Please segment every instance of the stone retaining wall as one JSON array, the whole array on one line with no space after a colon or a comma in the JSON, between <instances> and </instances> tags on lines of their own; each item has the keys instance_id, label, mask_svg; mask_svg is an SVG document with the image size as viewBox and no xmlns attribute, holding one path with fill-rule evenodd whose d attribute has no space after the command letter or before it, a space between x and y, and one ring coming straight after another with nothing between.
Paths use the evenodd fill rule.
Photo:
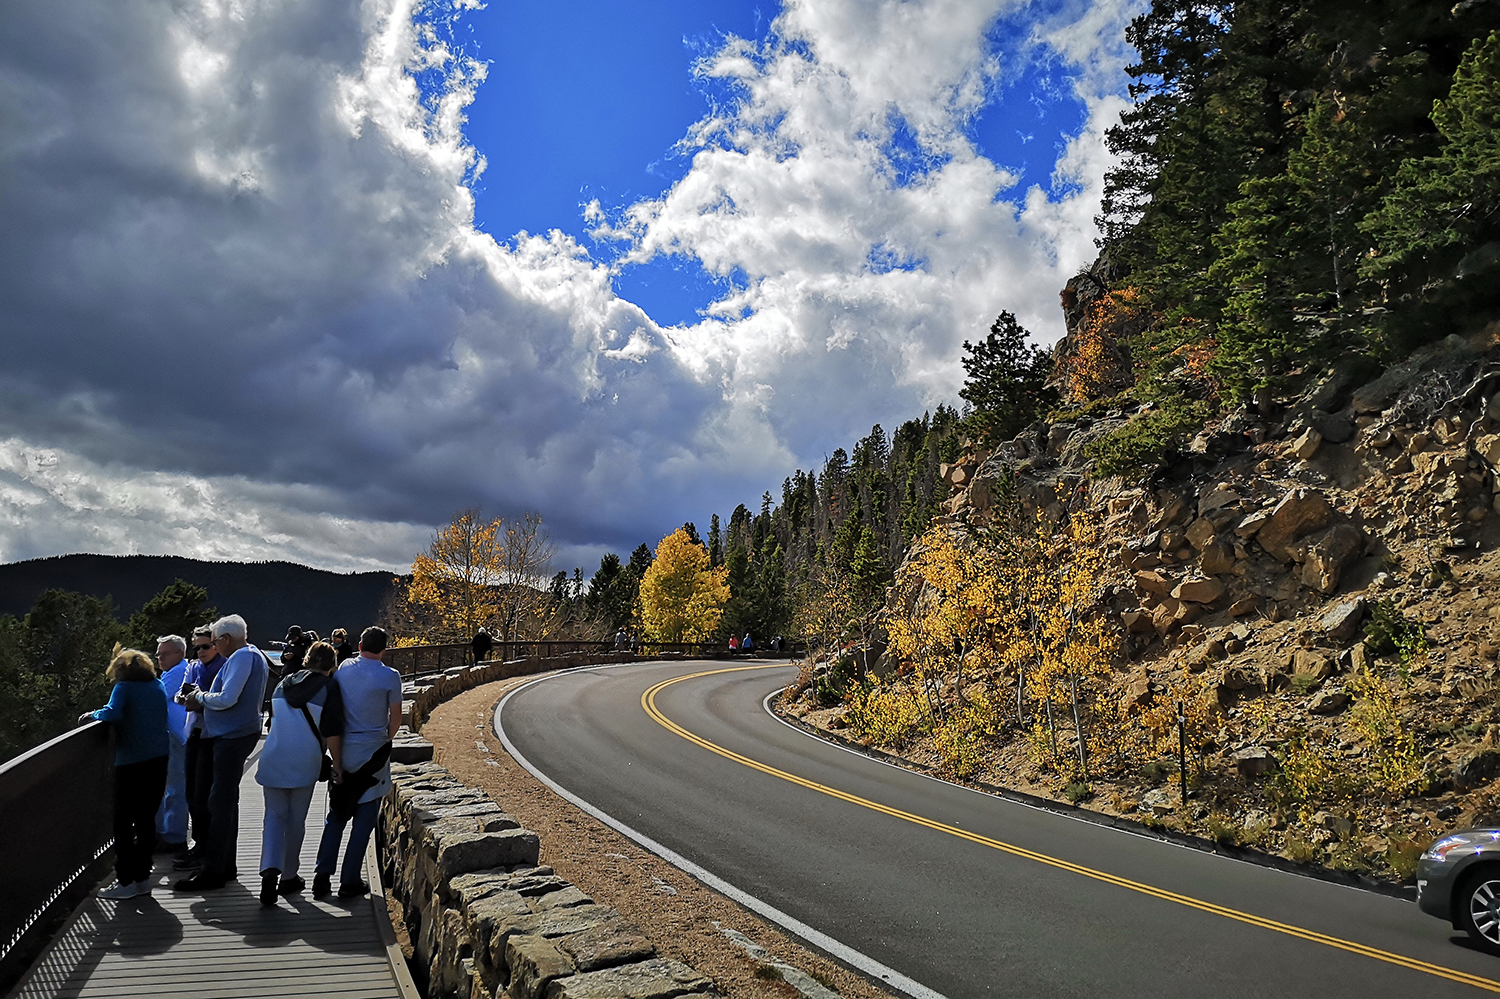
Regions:
<instances>
[{"instance_id":1,"label":"stone retaining wall","mask_svg":"<svg viewBox=\"0 0 1500 999\"><path fill-rule=\"evenodd\" d=\"M539 863L539 838L510 817L483 791L465 786L436 763L393 764L393 790L381 805L384 874L389 894L400 902L414 952L413 972L427 999L695 999L716 995L712 981L685 964L661 957L643 933L611 907L601 905Z\"/></svg>"}]
</instances>

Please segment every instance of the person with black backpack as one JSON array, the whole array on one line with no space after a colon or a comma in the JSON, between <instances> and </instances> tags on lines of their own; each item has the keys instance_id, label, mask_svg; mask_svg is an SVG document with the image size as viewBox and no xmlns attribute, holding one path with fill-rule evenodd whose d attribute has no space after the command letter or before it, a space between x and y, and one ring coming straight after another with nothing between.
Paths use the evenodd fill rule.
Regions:
<instances>
[{"instance_id":1,"label":"person with black backpack","mask_svg":"<svg viewBox=\"0 0 1500 999\"><path fill-rule=\"evenodd\" d=\"M329 694L330 677L337 665L335 649L326 642L316 642L307 649L303 662L305 669L285 676L272 695L270 728L260 753L256 779L263 789L265 808L262 840L260 904L274 906L278 895L292 895L305 890L305 882L299 874L300 854L311 800L317 783L329 777L324 737L318 726Z\"/></svg>"}]
</instances>

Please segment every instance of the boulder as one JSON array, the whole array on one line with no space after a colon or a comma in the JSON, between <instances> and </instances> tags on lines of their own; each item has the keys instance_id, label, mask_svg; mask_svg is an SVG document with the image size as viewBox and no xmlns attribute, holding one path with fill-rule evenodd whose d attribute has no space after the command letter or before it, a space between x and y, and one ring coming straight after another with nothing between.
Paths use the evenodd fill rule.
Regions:
<instances>
[{"instance_id":1,"label":"boulder","mask_svg":"<svg viewBox=\"0 0 1500 999\"><path fill-rule=\"evenodd\" d=\"M1173 585L1170 579L1160 572L1153 570L1141 570L1134 574L1135 584L1140 591L1158 596L1164 596L1170 593Z\"/></svg>"},{"instance_id":2,"label":"boulder","mask_svg":"<svg viewBox=\"0 0 1500 999\"><path fill-rule=\"evenodd\" d=\"M1219 509L1240 502L1241 496L1234 490L1225 484L1221 484L1216 486L1201 497L1198 504L1198 512L1200 517Z\"/></svg>"},{"instance_id":3,"label":"boulder","mask_svg":"<svg viewBox=\"0 0 1500 999\"><path fill-rule=\"evenodd\" d=\"M1128 679L1121 700L1121 711L1126 714L1145 708L1151 701L1153 692L1150 676L1144 672L1132 675Z\"/></svg>"},{"instance_id":4,"label":"boulder","mask_svg":"<svg viewBox=\"0 0 1500 999\"><path fill-rule=\"evenodd\" d=\"M1309 703L1308 708L1311 713L1321 715L1329 715L1338 713L1349 705L1351 698L1344 690L1335 688L1331 688L1318 692Z\"/></svg>"},{"instance_id":5,"label":"boulder","mask_svg":"<svg viewBox=\"0 0 1500 999\"><path fill-rule=\"evenodd\" d=\"M1343 643L1355 637L1365 614L1365 602L1362 597L1342 602L1326 613L1321 620L1321 626L1326 636L1334 642Z\"/></svg>"},{"instance_id":6,"label":"boulder","mask_svg":"<svg viewBox=\"0 0 1500 999\"><path fill-rule=\"evenodd\" d=\"M1333 526L1314 538L1298 552L1302 566L1299 578L1303 584L1325 595L1333 593L1337 588L1343 572L1359 558L1364 549L1364 535L1359 529L1348 523L1341 523Z\"/></svg>"},{"instance_id":7,"label":"boulder","mask_svg":"<svg viewBox=\"0 0 1500 999\"><path fill-rule=\"evenodd\" d=\"M1234 752L1233 759L1238 774L1243 777L1252 778L1274 772L1279 766L1277 759L1267 748L1259 746L1253 746Z\"/></svg>"},{"instance_id":8,"label":"boulder","mask_svg":"<svg viewBox=\"0 0 1500 999\"><path fill-rule=\"evenodd\" d=\"M1199 518L1192 523L1186 531L1186 539L1196 549L1201 551L1213 542L1216 532L1215 525L1207 516Z\"/></svg>"},{"instance_id":9,"label":"boulder","mask_svg":"<svg viewBox=\"0 0 1500 999\"><path fill-rule=\"evenodd\" d=\"M1479 456L1493 468L1500 468L1500 434L1492 434L1479 437L1475 442L1475 450ZM1500 400L1500 394L1496 394L1495 400Z\"/></svg>"},{"instance_id":10,"label":"boulder","mask_svg":"<svg viewBox=\"0 0 1500 999\"><path fill-rule=\"evenodd\" d=\"M1133 634L1143 633L1151 630L1153 626L1151 615L1143 610L1128 610L1121 613L1121 622L1126 631Z\"/></svg>"},{"instance_id":11,"label":"boulder","mask_svg":"<svg viewBox=\"0 0 1500 999\"><path fill-rule=\"evenodd\" d=\"M1200 604L1212 604L1224 595L1225 587L1220 580L1212 578L1203 578L1185 580L1172 589L1172 595L1175 599L1186 602Z\"/></svg>"},{"instance_id":12,"label":"boulder","mask_svg":"<svg viewBox=\"0 0 1500 999\"><path fill-rule=\"evenodd\" d=\"M1276 504L1258 535L1259 542L1266 551L1283 562L1292 561L1287 546L1306 534L1327 526L1333 518L1334 510L1325 496L1319 490L1299 488L1288 493Z\"/></svg>"},{"instance_id":13,"label":"boulder","mask_svg":"<svg viewBox=\"0 0 1500 999\"><path fill-rule=\"evenodd\" d=\"M1312 458L1317 452L1323 441L1322 435L1314 428L1310 426L1290 445L1290 452L1296 457L1304 461Z\"/></svg>"},{"instance_id":14,"label":"boulder","mask_svg":"<svg viewBox=\"0 0 1500 999\"><path fill-rule=\"evenodd\" d=\"M1258 598L1252 595L1239 598L1230 605L1229 612L1232 617L1242 617L1253 613L1257 608L1259 604Z\"/></svg>"},{"instance_id":15,"label":"boulder","mask_svg":"<svg viewBox=\"0 0 1500 999\"><path fill-rule=\"evenodd\" d=\"M1199 569L1203 574L1212 576L1231 572L1234 568L1236 561L1233 549L1227 544L1223 542L1216 542L1209 545L1203 550L1199 563Z\"/></svg>"},{"instance_id":16,"label":"boulder","mask_svg":"<svg viewBox=\"0 0 1500 999\"><path fill-rule=\"evenodd\" d=\"M1452 771L1455 787L1459 790L1470 790L1488 782L1500 774L1500 751L1492 750L1480 750L1471 754L1457 764Z\"/></svg>"},{"instance_id":17,"label":"boulder","mask_svg":"<svg viewBox=\"0 0 1500 999\"><path fill-rule=\"evenodd\" d=\"M1293 654L1293 671L1298 674L1312 677L1320 682L1333 675L1336 671L1336 666L1334 660L1310 650L1300 649Z\"/></svg>"},{"instance_id":18,"label":"boulder","mask_svg":"<svg viewBox=\"0 0 1500 999\"><path fill-rule=\"evenodd\" d=\"M1309 415L1309 426L1316 431L1324 442L1335 444L1345 443L1353 437L1355 429L1353 422L1342 416L1319 412L1315 412Z\"/></svg>"},{"instance_id":19,"label":"boulder","mask_svg":"<svg viewBox=\"0 0 1500 999\"><path fill-rule=\"evenodd\" d=\"M1271 514L1269 510L1260 510L1252 513L1244 517L1234 529L1234 533L1238 538L1247 539L1257 534L1270 518Z\"/></svg>"}]
</instances>

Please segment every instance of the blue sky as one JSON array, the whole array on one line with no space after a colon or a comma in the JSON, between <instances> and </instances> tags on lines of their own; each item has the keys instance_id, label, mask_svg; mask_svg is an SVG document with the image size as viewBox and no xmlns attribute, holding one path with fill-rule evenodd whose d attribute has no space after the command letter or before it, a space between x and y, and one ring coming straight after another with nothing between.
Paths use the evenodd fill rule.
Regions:
<instances>
[{"instance_id":1,"label":"blue sky","mask_svg":"<svg viewBox=\"0 0 1500 999\"><path fill-rule=\"evenodd\" d=\"M522 230L537 234L556 228L582 239L600 260L615 260L619 246L587 238L581 207L596 198L608 212L663 193L688 170L690 156L676 145L715 104L736 100L735 90L694 76L694 63L732 36L763 42L781 4L738 0L657 0L645 5L591 0L538 4L493 0L485 8L466 13L453 29L453 39L488 66L488 78L468 109L467 137L486 160L486 170L475 185L477 227L504 241ZM1064 68L1045 51L1014 59L1036 23L1063 6L1055 2L1029 4L991 23L986 43L994 53L1009 57L986 102L964 130L982 156L1022 176L1016 194L1035 182L1045 185L1065 144L1085 123L1086 109ZM709 274L695 259L661 255L647 263L625 265L614 278L614 288L664 325L692 324L702 310L735 282ZM923 166L908 132L899 130L889 149L902 179Z\"/></svg>"}]
</instances>

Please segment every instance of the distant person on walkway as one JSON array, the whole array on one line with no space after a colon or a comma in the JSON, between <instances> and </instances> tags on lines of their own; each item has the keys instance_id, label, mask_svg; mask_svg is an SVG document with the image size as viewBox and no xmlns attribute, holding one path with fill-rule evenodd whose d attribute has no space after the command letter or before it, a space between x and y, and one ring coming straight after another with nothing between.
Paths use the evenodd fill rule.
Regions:
<instances>
[{"instance_id":1,"label":"distant person on walkway","mask_svg":"<svg viewBox=\"0 0 1500 999\"><path fill-rule=\"evenodd\" d=\"M623 651L628 648L629 640L625 630L622 628L617 630L614 641L614 647L615 651Z\"/></svg>"},{"instance_id":2,"label":"distant person on walkway","mask_svg":"<svg viewBox=\"0 0 1500 999\"><path fill-rule=\"evenodd\" d=\"M494 645L492 638L484 627L480 627L474 636L472 642L473 662L477 663L488 660Z\"/></svg>"},{"instance_id":3,"label":"distant person on walkway","mask_svg":"<svg viewBox=\"0 0 1500 999\"><path fill-rule=\"evenodd\" d=\"M289 629L284 640L281 658L282 674L288 675L301 669L307 648L311 645L311 639L303 633L303 629L299 626L294 624Z\"/></svg>"},{"instance_id":4,"label":"distant person on walkway","mask_svg":"<svg viewBox=\"0 0 1500 999\"><path fill-rule=\"evenodd\" d=\"M100 898L125 899L151 894L152 854L156 839L155 816L161 802L168 771L167 698L148 655L137 650L121 650L118 644L105 676L114 684L107 706L79 717L80 725L96 720L110 723L115 728L114 809L113 829L116 849L116 884L99 892Z\"/></svg>"},{"instance_id":5,"label":"distant person on walkway","mask_svg":"<svg viewBox=\"0 0 1500 999\"><path fill-rule=\"evenodd\" d=\"M374 626L361 633L359 657L341 666L335 674L321 724L334 770L329 792L329 807L317 856L313 892L315 898L329 894L345 826L354 820L340 870L339 898L357 897L368 893L369 887L361 875L364 857L376 820L381 799L390 789L389 757L391 742L402 723L402 692L400 675L381 661L388 639L385 630Z\"/></svg>"},{"instance_id":6,"label":"distant person on walkway","mask_svg":"<svg viewBox=\"0 0 1500 999\"><path fill-rule=\"evenodd\" d=\"M348 641L346 629L338 628L331 633L330 642L334 647L337 663L341 664L346 660L354 657L356 653L353 647Z\"/></svg>"},{"instance_id":7,"label":"distant person on walkway","mask_svg":"<svg viewBox=\"0 0 1500 999\"><path fill-rule=\"evenodd\" d=\"M300 856L310 802L320 775L325 747L319 721L329 694L330 677L337 665L334 647L319 641L309 648L303 662L306 669L287 675L272 693L270 729L260 753L256 779L263 788L265 808L262 842L260 903L274 906L277 896L303 892L306 884L299 874Z\"/></svg>"},{"instance_id":8,"label":"distant person on walkway","mask_svg":"<svg viewBox=\"0 0 1500 999\"><path fill-rule=\"evenodd\" d=\"M192 830L193 846L173 864L177 870L190 870L201 866L201 858L206 847L210 825L208 804L212 781L212 769L210 759L202 747L204 719L203 710L186 705L186 692L192 689L209 689L226 660L217 651L213 643L210 625L194 629L190 642L196 659L187 661L183 682L176 691L167 687L167 693L186 711L188 734L185 749L185 770L187 801Z\"/></svg>"},{"instance_id":9,"label":"distant person on walkway","mask_svg":"<svg viewBox=\"0 0 1500 999\"><path fill-rule=\"evenodd\" d=\"M186 849L189 818L186 783L187 709L175 702L174 695L180 690L186 674L186 640L178 635L159 636L156 651L157 669L161 671L160 681L167 697L168 767L164 797L156 817L156 827L162 849L179 854Z\"/></svg>"},{"instance_id":10,"label":"distant person on walkway","mask_svg":"<svg viewBox=\"0 0 1500 999\"><path fill-rule=\"evenodd\" d=\"M735 635L731 634L729 638L728 646L731 653L736 653L739 649L739 643L738 639Z\"/></svg>"},{"instance_id":11,"label":"distant person on walkway","mask_svg":"<svg viewBox=\"0 0 1500 999\"><path fill-rule=\"evenodd\" d=\"M752 651L754 647L750 633L746 633L740 645L742 651L748 653Z\"/></svg>"},{"instance_id":12,"label":"distant person on walkway","mask_svg":"<svg viewBox=\"0 0 1500 999\"><path fill-rule=\"evenodd\" d=\"M205 729L200 751L206 753L213 777L209 797L210 828L200 872L173 885L179 891L214 891L236 877L239 790L245 762L260 738L261 704L270 667L258 648L248 643L246 622L238 615L230 615L213 622L212 631L216 650L227 658L208 690L192 689L186 692L186 705L204 707Z\"/></svg>"}]
</instances>

